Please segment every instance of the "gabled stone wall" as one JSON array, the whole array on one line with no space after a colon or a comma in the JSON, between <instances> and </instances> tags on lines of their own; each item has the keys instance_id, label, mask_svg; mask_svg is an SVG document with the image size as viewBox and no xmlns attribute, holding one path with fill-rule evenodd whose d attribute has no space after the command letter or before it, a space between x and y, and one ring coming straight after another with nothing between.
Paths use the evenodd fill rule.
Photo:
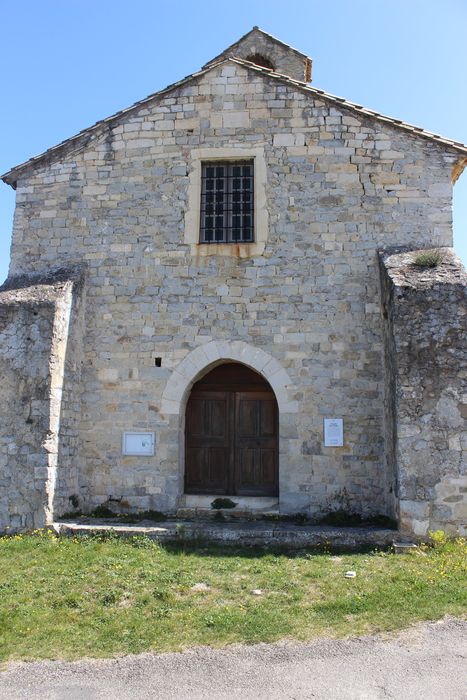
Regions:
<instances>
[{"instance_id":1,"label":"gabled stone wall","mask_svg":"<svg viewBox=\"0 0 467 700\"><path fill-rule=\"evenodd\" d=\"M382 290L386 332L386 457L388 464L388 474L392 474L396 483L396 502L402 530L415 535L426 535L429 530L442 529L452 534L465 534L467 518L467 289L467 276L459 260L450 249L439 249L442 260L436 268L417 267L413 262L421 251L382 253Z\"/></svg>"},{"instance_id":2,"label":"gabled stone wall","mask_svg":"<svg viewBox=\"0 0 467 700\"><path fill-rule=\"evenodd\" d=\"M69 376L70 413L80 423L66 429L71 453L61 452L68 466L59 472L55 496L59 513L69 509L67 499L79 489L80 505L88 510L112 497L124 500L129 507L175 512L183 496L183 416L164 412L163 396L174 375L191 354L204 347L221 347L224 359L234 356L237 345L267 352L288 377L287 395L297 412L281 421L280 506L283 512L305 512L315 515L340 507L367 515L394 511L394 492L384 450L383 392L385 383L377 250L391 244L419 247L451 244L451 172L460 155L456 150L361 114L229 60L117 118L19 172L10 275L48 272L59 265L87 264L85 323L79 335L83 340L84 366L73 393L73 373L65 363L65 383ZM190 185L200 149L204 160L216 159L227 150L244 158L246 149L264 165L267 226L261 251L241 257L233 245L226 254L201 255L195 229L186 243L187 212L190 207ZM157 450L152 457L122 455L123 431L154 431ZM341 417L344 421L344 446L335 448L323 446L323 418Z\"/></svg>"}]
</instances>

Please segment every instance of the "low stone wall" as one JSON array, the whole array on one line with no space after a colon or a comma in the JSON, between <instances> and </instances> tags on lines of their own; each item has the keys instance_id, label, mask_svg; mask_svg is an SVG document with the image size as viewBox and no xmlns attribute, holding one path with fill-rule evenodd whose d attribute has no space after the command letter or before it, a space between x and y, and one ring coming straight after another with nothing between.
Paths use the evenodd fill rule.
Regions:
<instances>
[{"instance_id":1,"label":"low stone wall","mask_svg":"<svg viewBox=\"0 0 467 700\"><path fill-rule=\"evenodd\" d=\"M14 532L43 527L53 522L53 508L57 478L60 422L62 410L63 382L70 316L72 309L74 280L65 278L62 272L45 280L21 278L7 282L0 290L0 398L3 409L0 427L0 531Z\"/></svg>"},{"instance_id":2,"label":"low stone wall","mask_svg":"<svg viewBox=\"0 0 467 700\"><path fill-rule=\"evenodd\" d=\"M386 456L390 473L394 474L401 530L416 535L424 535L430 530L442 529L452 534L466 534L467 506L466 458L467 454L467 357L466 272L451 248L438 249L442 261L434 268L420 267L413 263L420 251L387 251L381 254L382 302L386 328Z\"/></svg>"}]
</instances>

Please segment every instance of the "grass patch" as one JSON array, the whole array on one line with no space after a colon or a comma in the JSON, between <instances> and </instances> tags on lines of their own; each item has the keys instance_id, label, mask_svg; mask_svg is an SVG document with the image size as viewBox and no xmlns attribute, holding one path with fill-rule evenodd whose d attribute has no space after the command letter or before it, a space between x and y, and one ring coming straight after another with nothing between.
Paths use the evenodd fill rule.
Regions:
<instances>
[{"instance_id":1,"label":"grass patch","mask_svg":"<svg viewBox=\"0 0 467 700\"><path fill-rule=\"evenodd\" d=\"M345 636L400 628L419 620L435 619L448 614L460 616L465 612L466 541L445 542L404 555L379 552L333 556L327 553L286 555L240 548L161 546L142 536L126 539L113 536L101 537L57 538L50 533L0 538L0 659L103 657L125 653L178 650L198 644L220 646L236 642L269 642L285 637L305 640L317 635ZM347 569L357 571L356 579L343 578ZM262 595L252 595L254 589L261 589Z\"/></svg>"},{"instance_id":2,"label":"grass patch","mask_svg":"<svg viewBox=\"0 0 467 700\"><path fill-rule=\"evenodd\" d=\"M438 266L442 261L442 256L440 252L436 250L429 250L417 253L413 259L412 264L418 267L427 268L434 268Z\"/></svg>"}]
</instances>

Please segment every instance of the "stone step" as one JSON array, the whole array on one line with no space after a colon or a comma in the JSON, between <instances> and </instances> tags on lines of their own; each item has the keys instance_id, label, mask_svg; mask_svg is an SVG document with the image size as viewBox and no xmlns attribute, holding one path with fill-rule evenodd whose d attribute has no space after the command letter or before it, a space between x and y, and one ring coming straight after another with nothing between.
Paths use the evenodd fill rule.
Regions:
<instances>
[{"instance_id":1,"label":"stone step","mask_svg":"<svg viewBox=\"0 0 467 700\"><path fill-rule=\"evenodd\" d=\"M279 516L279 509L261 511L257 510L230 508L218 509L198 507L196 508L185 507L177 509L176 518L184 520L190 520L209 521L224 520L228 521L243 520L247 521L262 518L268 518L273 519Z\"/></svg>"},{"instance_id":2,"label":"stone step","mask_svg":"<svg viewBox=\"0 0 467 700\"><path fill-rule=\"evenodd\" d=\"M278 497L250 496L225 495L220 498L227 499L235 504L235 510L252 511L275 511L279 506ZM212 503L221 497L213 495L204 495L184 494L179 504L181 508L204 508L211 509Z\"/></svg>"},{"instance_id":3,"label":"stone step","mask_svg":"<svg viewBox=\"0 0 467 700\"><path fill-rule=\"evenodd\" d=\"M308 548L332 548L352 551L368 547L389 547L395 542L403 541L402 537L397 531L374 527L368 528L343 528L323 526L295 525L290 523L257 521L249 522L229 522L221 523L210 521L169 521L154 525L148 521L135 525L125 525L97 520L85 523L69 521L56 522L53 527L58 534L65 536L88 535L92 533L112 532L125 537L143 535L161 542L193 542L243 546L276 547L293 550Z\"/></svg>"}]
</instances>

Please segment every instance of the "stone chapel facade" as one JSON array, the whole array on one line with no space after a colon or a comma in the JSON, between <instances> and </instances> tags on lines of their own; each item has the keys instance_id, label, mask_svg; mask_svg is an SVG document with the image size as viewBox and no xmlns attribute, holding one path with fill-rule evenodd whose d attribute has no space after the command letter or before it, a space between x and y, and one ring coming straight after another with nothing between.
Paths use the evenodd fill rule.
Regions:
<instances>
[{"instance_id":1,"label":"stone chapel facade","mask_svg":"<svg viewBox=\"0 0 467 700\"><path fill-rule=\"evenodd\" d=\"M0 291L0 530L16 531L45 526L77 504L85 513L104 503L123 509L153 509L172 514L184 508L206 506L217 496L228 496L246 509L318 515L337 509L396 517L402 530L419 536L439 527L451 532L465 532L467 434L465 272L452 250L451 187L467 162L467 147L311 87L311 59L256 28L198 71L6 173L2 179L17 190L9 278ZM435 249L440 261L433 269L415 264L419 249Z\"/></svg>"}]
</instances>

